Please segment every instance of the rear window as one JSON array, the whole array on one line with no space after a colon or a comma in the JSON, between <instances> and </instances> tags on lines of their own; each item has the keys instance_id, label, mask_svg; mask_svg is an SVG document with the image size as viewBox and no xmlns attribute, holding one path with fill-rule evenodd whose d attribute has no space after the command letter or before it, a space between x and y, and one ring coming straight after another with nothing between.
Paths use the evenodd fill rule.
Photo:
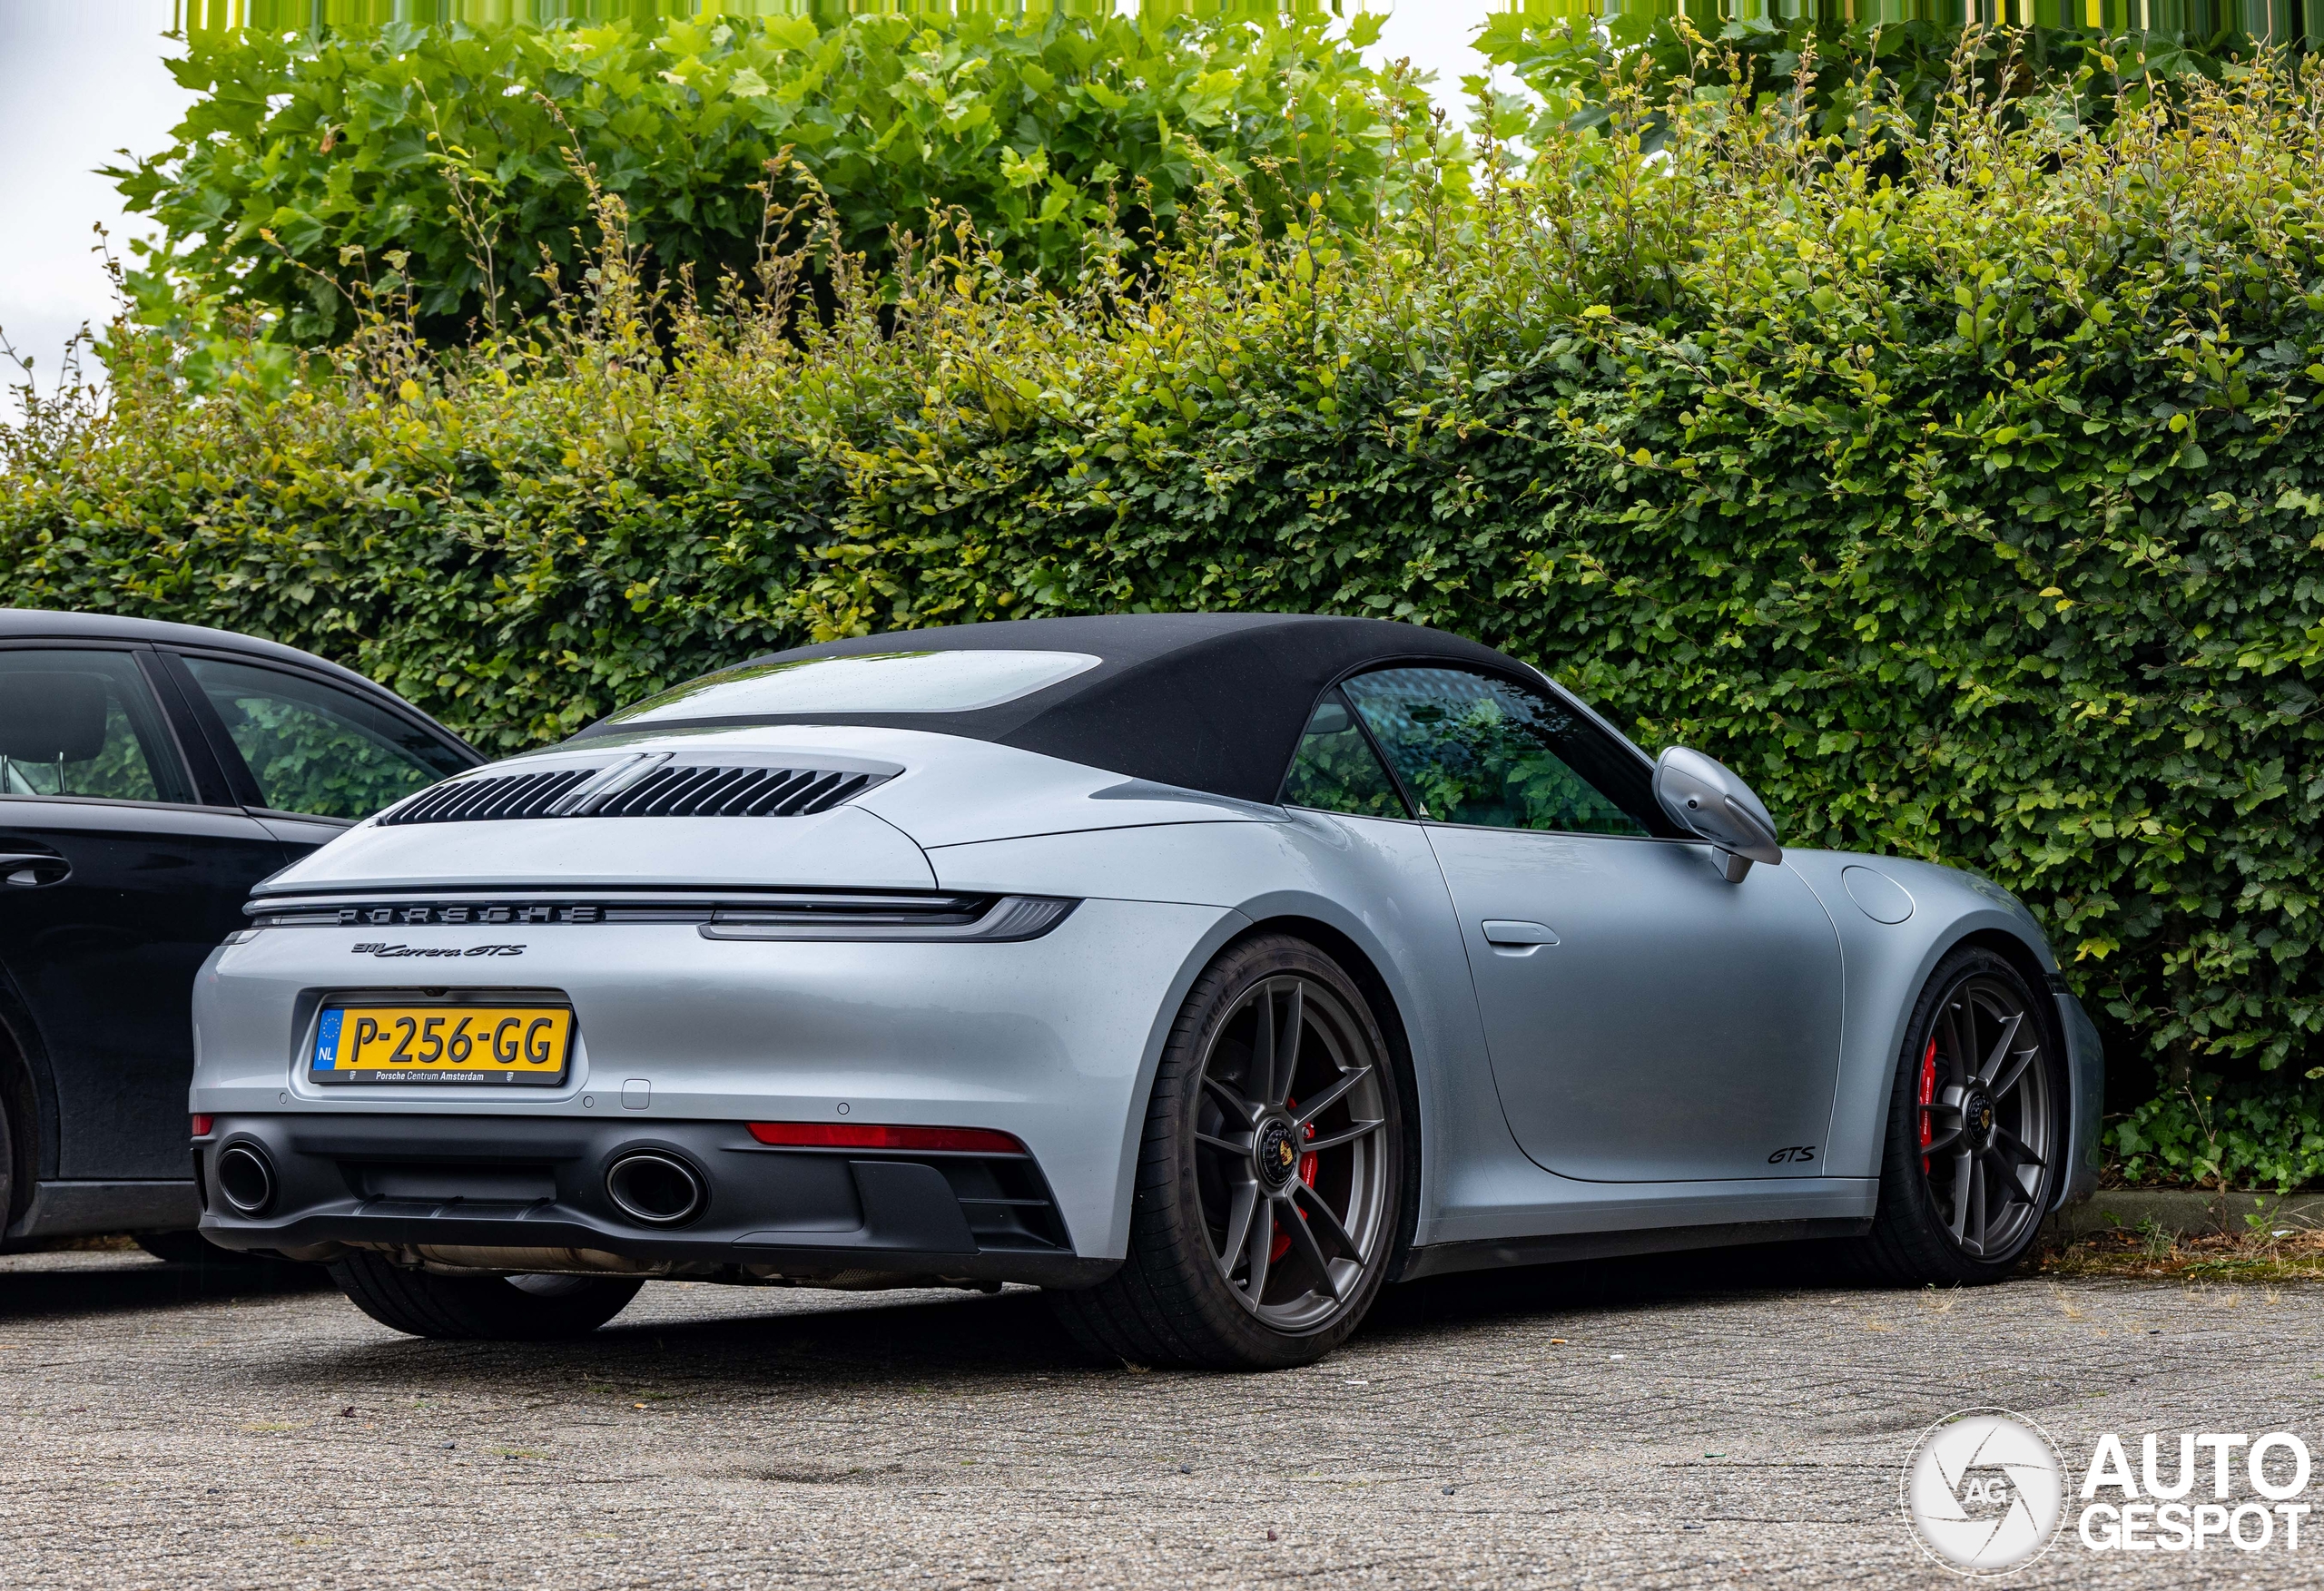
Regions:
<instances>
[{"instance_id":1,"label":"rear window","mask_svg":"<svg viewBox=\"0 0 2324 1591\"><path fill-rule=\"evenodd\" d=\"M274 810L350 819L360 819L470 765L468 759L413 724L345 690L284 671L189 655L184 661L222 722L258 788L262 807Z\"/></svg>"},{"instance_id":2,"label":"rear window","mask_svg":"<svg viewBox=\"0 0 2324 1591\"><path fill-rule=\"evenodd\" d=\"M613 714L606 723L631 726L676 721L822 713L959 712L1000 705L1079 674L1099 664L1099 657L1077 652L995 651L901 652L747 664L709 674Z\"/></svg>"}]
</instances>

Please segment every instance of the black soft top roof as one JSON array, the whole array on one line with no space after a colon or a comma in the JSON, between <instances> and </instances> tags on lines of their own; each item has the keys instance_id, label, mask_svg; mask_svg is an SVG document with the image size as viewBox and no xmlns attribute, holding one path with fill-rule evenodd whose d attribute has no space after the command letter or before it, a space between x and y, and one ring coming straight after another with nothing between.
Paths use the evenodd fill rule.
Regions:
<instances>
[{"instance_id":1,"label":"black soft top roof","mask_svg":"<svg viewBox=\"0 0 2324 1591\"><path fill-rule=\"evenodd\" d=\"M1147 781L1259 802L1273 803L1316 699L1334 682L1366 666L1402 661L1451 663L1538 677L1486 646L1439 631L1382 620L1295 614L1174 614L1021 620L921 629L822 643L750 660L761 663L906 651L1041 650L1086 653L1104 660L1098 667L999 706L960 712L824 712L656 722L650 728L773 723L835 723L924 730L1005 744ZM600 722L576 739L649 728Z\"/></svg>"}]
</instances>

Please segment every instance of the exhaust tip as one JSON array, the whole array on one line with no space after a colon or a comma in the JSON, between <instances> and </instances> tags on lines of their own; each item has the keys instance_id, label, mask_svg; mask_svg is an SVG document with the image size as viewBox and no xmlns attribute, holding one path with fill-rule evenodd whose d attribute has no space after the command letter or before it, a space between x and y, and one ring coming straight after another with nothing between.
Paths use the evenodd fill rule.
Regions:
<instances>
[{"instance_id":1,"label":"exhaust tip","mask_svg":"<svg viewBox=\"0 0 2324 1591\"><path fill-rule=\"evenodd\" d=\"M233 1144L218 1154L216 1178L220 1193L237 1213L246 1216L261 1216L273 1204L277 1183L271 1162L262 1150L247 1144Z\"/></svg>"},{"instance_id":2,"label":"exhaust tip","mask_svg":"<svg viewBox=\"0 0 2324 1591\"><path fill-rule=\"evenodd\" d=\"M641 1223L665 1227L681 1225L698 1215L707 1203L707 1190L699 1173L687 1162L669 1154L654 1151L635 1151L619 1157L608 1169L606 1180L606 1194L622 1212Z\"/></svg>"}]
</instances>

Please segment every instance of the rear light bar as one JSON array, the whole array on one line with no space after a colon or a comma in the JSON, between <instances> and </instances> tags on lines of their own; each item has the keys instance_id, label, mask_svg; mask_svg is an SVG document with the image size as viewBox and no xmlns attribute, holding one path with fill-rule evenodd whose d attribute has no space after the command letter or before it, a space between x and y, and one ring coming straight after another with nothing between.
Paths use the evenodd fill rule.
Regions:
<instances>
[{"instance_id":1,"label":"rear light bar","mask_svg":"<svg viewBox=\"0 0 2324 1591\"><path fill-rule=\"evenodd\" d=\"M772 1146L881 1150L960 1152L1021 1155L1028 1154L1020 1141L1005 1133L988 1129L843 1124L767 1123L747 1123L748 1132L756 1142Z\"/></svg>"},{"instance_id":2,"label":"rear light bar","mask_svg":"<svg viewBox=\"0 0 2324 1591\"><path fill-rule=\"evenodd\" d=\"M692 924L704 938L721 940L815 942L1012 943L1041 938L1068 918L1078 901L1062 898L864 890L738 890L721 892L600 893L587 899L498 892L452 899L407 897L271 896L244 906L253 924L228 940L239 944L259 929L307 927L405 928L410 926Z\"/></svg>"}]
</instances>

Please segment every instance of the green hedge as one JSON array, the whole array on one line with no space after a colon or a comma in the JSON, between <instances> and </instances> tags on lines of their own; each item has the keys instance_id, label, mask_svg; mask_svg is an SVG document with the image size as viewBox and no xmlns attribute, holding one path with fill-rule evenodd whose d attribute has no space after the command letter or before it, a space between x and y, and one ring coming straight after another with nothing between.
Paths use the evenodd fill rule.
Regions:
<instances>
[{"instance_id":1,"label":"green hedge","mask_svg":"<svg viewBox=\"0 0 2324 1591\"><path fill-rule=\"evenodd\" d=\"M2230 1083L2218 1075L2199 1073L2186 1082L2164 1089L2122 1117L2107 1134L2115 1172L2123 1181L2201 1183L2227 1187L2272 1186L2287 1191L2324 1182L2324 1102L2315 1091L2244 1079Z\"/></svg>"},{"instance_id":2,"label":"green hedge","mask_svg":"<svg viewBox=\"0 0 2324 1591\"><path fill-rule=\"evenodd\" d=\"M16 434L0 497L0 578L14 603L161 614L279 636L368 671L499 751L543 741L702 669L808 638L959 620L1137 608L1312 609L1394 615L1461 631L1542 663L1657 746L1683 740L1731 761L1758 785L1793 843L1889 850L1980 869L2022 895L2048 925L2075 985L2131 1041L2115 1056L2241 1077L2321 1062L2324 786L2316 687L2324 658L2324 281L2315 234L2324 177L2324 75L2260 70L2172 109L2128 107L2104 137L1944 104L1899 182L1712 100L1681 107L1665 155L1640 155L1644 106L1620 106L1615 136L1551 137L1530 171L1502 172L1473 207L1423 203L1398 224L1255 242L1226 211L1200 221L1149 295L1031 293L989 259L904 260L891 307L856 294L794 341L773 313L673 309L667 351L646 334L630 267L610 260L587 319L463 354L430 355L378 329L283 397L187 398L165 347L131 340L107 415L48 411Z\"/></svg>"},{"instance_id":3,"label":"green hedge","mask_svg":"<svg viewBox=\"0 0 2324 1591\"><path fill-rule=\"evenodd\" d=\"M815 188L830 198L839 244L884 266L893 230L927 231L934 211L959 210L1009 265L1070 285L1117 218L1129 245L1174 227L1180 205L1205 170L1233 174L1276 226L1313 191L1344 223L1397 201L1400 144L1422 140L1429 121L1425 91L1360 61L1380 22L1365 17L1334 39L1318 16L1278 17L1273 6L1220 6L1208 16L1148 21L1066 14L668 19L651 25L394 25L377 30L195 32L174 74L198 96L168 149L114 172L128 205L162 228L131 282L152 320L199 323L222 307L271 316L273 334L306 344L348 335L371 289L408 287L423 329L440 341L541 312L553 297L545 264L571 287L594 220L576 160L626 204L630 241L649 249L649 267L694 270L703 286L753 267L763 234Z\"/></svg>"},{"instance_id":4,"label":"green hedge","mask_svg":"<svg viewBox=\"0 0 2324 1591\"><path fill-rule=\"evenodd\" d=\"M1721 17L1717 5L1649 0L1625 5L1598 28L1543 16L1533 7L1515 7L1489 18L1477 37L1478 51L1531 91L1531 97L1500 96L1494 118L1505 133L1597 125L1612 109L1609 87L1628 81L1662 89L1709 72L1720 94L1758 105L1792 101L1819 133L1876 153L1898 123L1925 134L1945 96L1967 80L1981 92L2007 97L2015 117L2104 128L2117 112L2237 74L2271 48L2312 48L2314 42L2277 33L2271 46L2265 14L2239 16L2258 36L2215 15L2176 15L2177 26L2124 32L2058 25L2005 28L1927 20L1856 20L1829 6L1807 7L1799 16Z\"/></svg>"}]
</instances>

